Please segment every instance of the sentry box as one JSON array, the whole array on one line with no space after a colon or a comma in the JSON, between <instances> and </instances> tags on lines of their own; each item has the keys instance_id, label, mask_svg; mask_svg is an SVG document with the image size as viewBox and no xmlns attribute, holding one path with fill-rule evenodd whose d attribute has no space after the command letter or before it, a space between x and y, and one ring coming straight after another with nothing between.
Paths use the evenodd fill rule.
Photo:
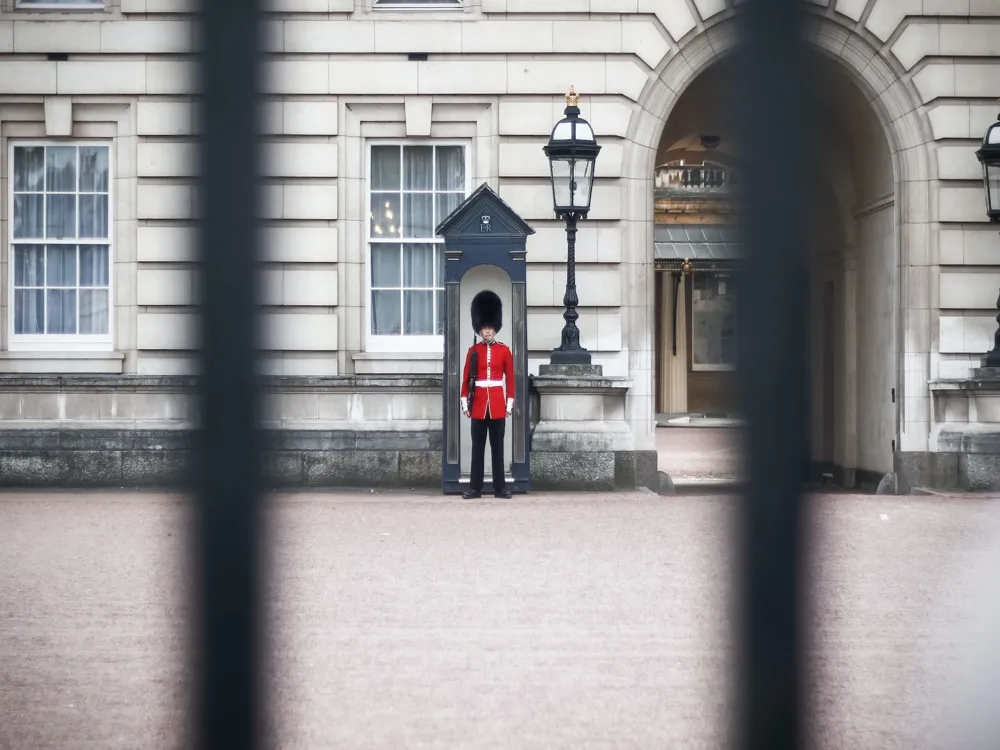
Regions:
<instances>
[{"instance_id":1,"label":"sentry box","mask_svg":"<svg viewBox=\"0 0 1000 750\"><path fill-rule=\"evenodd\" d=\"M470 425L461 412L460 394L466 353L473 342L472 302L481 291L490 290L501 299L503 324L496 339L509 347L513 356L516 396L512 415L508 420L504 438L504 456L507 488L519 493L530 490L529 400L528 385L526 274L526 238L536 232L484 182L435 229L445 242L445 297L442 480L444 494L462 494L469 486L472 443ZM493 493L490 451L487 445L483 494Z\"/></svg>"}]
</instances>

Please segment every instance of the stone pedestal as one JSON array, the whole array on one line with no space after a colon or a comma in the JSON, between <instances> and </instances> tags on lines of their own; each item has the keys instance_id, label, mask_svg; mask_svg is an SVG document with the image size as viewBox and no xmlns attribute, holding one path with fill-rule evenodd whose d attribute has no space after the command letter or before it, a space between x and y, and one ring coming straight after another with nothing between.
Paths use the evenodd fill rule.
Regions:
<instances>
[{"instance_id":1,"label":"stone pedestal","mask_svg":"<svg viewBox=\"0 0 1000 750\"><path fill-rule=\"evenodd\" d=\"M539 367L539 375L531 378L532 388L539 400L538 420L533 429L531 442L532 486L537 489L572 490L630 490L642 487L658 489L656 451L636 451L630 427L625 420L626 396L632 382L625 378L605 377L600 365L550 364Z\"/></svg>"},{"instance_id":2,"label":"stone pedestal","mask_svg":"<svg viewBox=\"0 0 1000 750\"><path fill-rule=\"evenodd\" d=\"M968 379L936 380L929 383L932 399L931 451L925 454L901 453L896 456L896 472L899 477L902 491L919 486L941 489L985 490L1000 491L1000 368L982 367L971 370Z\"/></svg>"}]
</instances>

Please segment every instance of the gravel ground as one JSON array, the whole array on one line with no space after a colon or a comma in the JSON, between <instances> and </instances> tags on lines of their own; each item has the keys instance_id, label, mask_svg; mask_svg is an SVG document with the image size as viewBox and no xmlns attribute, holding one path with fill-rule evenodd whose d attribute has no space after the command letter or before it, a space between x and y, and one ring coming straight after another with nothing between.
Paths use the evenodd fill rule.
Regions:
<instances>
[{"instance_id":1,"label":"gravel ground","mask_svg":"<svg viewBox=\"0 0 1000 750\"><path fill-rule=\"evenodd\" d=\"M731 555L730 520L738 498L539 494L513 501L464 502L435 496L343 493L278 497L269 512L273 533L271 697L279 748L520 748L721 748L727 746ZM184 588L190 577L182 560L190 519L185 500L161 494L0 494L0 749L176 748L180 746L187 689ZM981 651L1000 622L973 620L999 564L1000 518L994 500L978 498L839 496L815 496L812 672L815 746L832 749L965 748L948 731L956 702L992 719L1000 706L980 705L955 691L964 665L975 663L981 678L997 655Z\"/></svg>"}]
</instances>

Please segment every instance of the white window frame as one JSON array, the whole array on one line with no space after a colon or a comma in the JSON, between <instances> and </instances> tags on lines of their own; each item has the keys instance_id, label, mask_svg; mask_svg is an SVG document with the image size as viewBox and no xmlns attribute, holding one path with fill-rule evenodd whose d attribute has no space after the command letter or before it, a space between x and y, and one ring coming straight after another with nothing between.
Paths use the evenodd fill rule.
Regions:
<instances>
[{"instance_id":1,"label":"white window frame","mask_svg":"<svg viewBox=\"0 0 1000 750\"><path fill-rule=\"evenodd\" d=\"M72 3L60 2L60 0L45 0L45 2L35 3L25 2L25 0L15 0L15 10L26 11L56 11L60 12L103 11L106 9L106 0L92 0L86 3Z\"/></svg>"},{"instance_id":2,"label":"white window frame","mask_svg":"<svg viewBox=\"0 0 1000 750\"><path fill-rule=\"evenodd\" d=\"M366 140L363 218L365 227L364 302L365 351L375 353L444 353L444 335L376 335L372 333L372 281L371 274L372 244L370 210L371 202L372 146L462 146L465 159L465 181L463 202L470 195L472 178L471 171L471 142L463 139L370 139ZM443 238L435 236L427 238L394 238L390 244L444 244ZM447 217L438 217L440 221Z\"/></svg>"},{"instance_id":3,"label":"white window frame","mask_svg":"<svg viewBox=\"0 0 1000 750\"><path fill-rule=\"evenodd\" d=\"M698 274L710 276L726 275L728 279L732 277L731 273L712 271L702 271L694 270L692 274L691 295L691 339L689 343L691 354L691 371L696 372L732 372L737 369L736 365L708 363L699 363L694 360L695 352L695 333L694 320L695 316L694 303L694 276ZM734 315L736 340L738 349L739 327L739 317Z\"/></svg>"},{"instance_id":4,"label":"white window frame","mask_svg":"<svg viewBox=\"0 0 1000 750\"><path fill-rule=\"evenodd\" d=\"M113 351L116 313L115 294L115 270L114 249L116 228L114 215L117 187L116 183L115 146L113 139L30 139L20 140L10 139L8 143L7 160L7 184L8 222L6 259L8 268L7 301L8 351L53 352L102 352ZM108 173L109 177L108 210L109 236L106 241L108 249L108 263L109 325L107 334L45 334L37 335L15 334L14 290L15 286L14 260L15 244L59 245L104 244L97 238L46 241L14 240L14 149L46 146L103 147L108 149Z\"/></svg>"},{"instance_id":5,"label":"white window frame","mask_svg":"<svg viewBox=\"0 0 1000 750\"><path fill-rule=\"evenodd\" d=\"M374 0L373 5L373 10L386 12L390 11L433 10L437 11L462 9L464 4L462 0L406 0L406 2L383 2L383 0Z\"/></svg>"}]
</instances>

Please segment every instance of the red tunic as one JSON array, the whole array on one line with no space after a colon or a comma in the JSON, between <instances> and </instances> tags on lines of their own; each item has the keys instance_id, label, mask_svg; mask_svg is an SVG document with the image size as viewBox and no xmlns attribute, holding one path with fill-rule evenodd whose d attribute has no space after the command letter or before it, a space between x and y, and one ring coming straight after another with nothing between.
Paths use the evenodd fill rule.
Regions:
<instances>
[{"instance_id":1,"label":"red tunic","mask_svg":"<svg viewBox=\"0 0 1000 750\"><path fill-rule=\"evenodd\" d=\"M463 412L467 403L471 352L477 352L476 392L470 416L475 419L496 418L506 418L508 403L512 404L515 397L515 381L512 355L510 349L504 344L495 341L490 345L480 342L475 344L468 350L463 371L461 394ZM502 383L506 378L506 392Z\"/></svg>"}]
</instances>

